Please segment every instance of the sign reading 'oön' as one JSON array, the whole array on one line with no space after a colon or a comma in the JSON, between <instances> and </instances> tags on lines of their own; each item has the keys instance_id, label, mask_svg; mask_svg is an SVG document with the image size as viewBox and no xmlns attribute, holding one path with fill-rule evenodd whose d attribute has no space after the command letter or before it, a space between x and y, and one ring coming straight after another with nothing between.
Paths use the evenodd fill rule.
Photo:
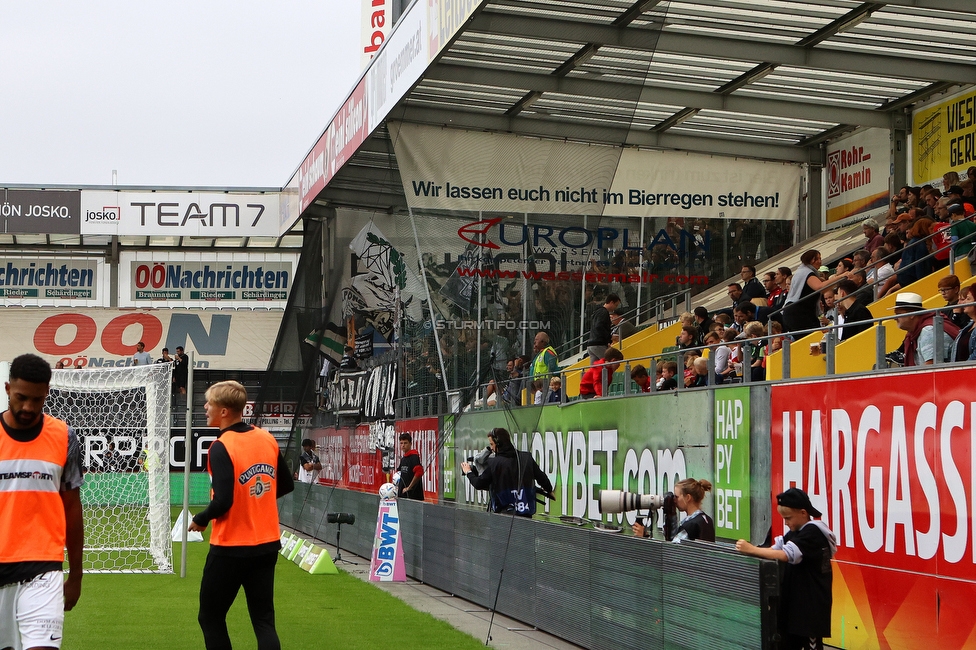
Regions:
<instances>
[{"instance_id":1,"label":"sign reading 'o\u00f6n'","mask_svg":"<svg viewBox=\"0 0 976 650\"><path fill-rule=\"evenodd\" d=\"M237 262L225 261L203 262L186 261L175 263L132 261L130 265L131 293L130 298L135 301L186 301L209 300L286 301L293 273L292 262Z\"/></svg>"}]
</instances>

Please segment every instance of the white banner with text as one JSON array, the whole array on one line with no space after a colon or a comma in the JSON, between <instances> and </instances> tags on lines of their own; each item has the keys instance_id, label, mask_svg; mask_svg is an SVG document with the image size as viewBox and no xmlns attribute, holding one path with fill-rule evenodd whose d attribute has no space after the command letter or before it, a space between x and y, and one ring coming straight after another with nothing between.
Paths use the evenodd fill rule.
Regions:
<instances>
[{"instance_id":1,"label":"white banner with text","mask_svg":"<svg viewBox=\"0 0 976 650\"><path fill-rule=\"evenodd\" d=\"M390 126L408 204L414 208L631 217L681 217L780 220L797 219L800 181L804 169L799 165L668 151L605 147L410 124L395 123Z\"/></svg>"}]
</instances>

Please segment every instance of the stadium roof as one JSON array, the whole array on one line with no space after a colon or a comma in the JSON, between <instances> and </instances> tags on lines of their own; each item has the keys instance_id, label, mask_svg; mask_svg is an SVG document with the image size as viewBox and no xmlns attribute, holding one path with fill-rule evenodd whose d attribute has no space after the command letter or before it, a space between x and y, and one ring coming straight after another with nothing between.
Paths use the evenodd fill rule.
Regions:
<instances>
[{"instance_id":1,"label":"stadium roof","mask_svg":"<svg viewBox=\"0 0 976 650\"><path fill-rule=\"evenodd\" d=\"M875 1L713 0L708 3L680 0L486 0L387 118L407 122L605 144L681 150L822 165L822 143L863 126L909 131L909 106L955 87L976 84L976 5L970 0L911 0ZM396 210L406 207L388 131L380 126L318 196L317 204Z\"/></svg>"}]
</instances>

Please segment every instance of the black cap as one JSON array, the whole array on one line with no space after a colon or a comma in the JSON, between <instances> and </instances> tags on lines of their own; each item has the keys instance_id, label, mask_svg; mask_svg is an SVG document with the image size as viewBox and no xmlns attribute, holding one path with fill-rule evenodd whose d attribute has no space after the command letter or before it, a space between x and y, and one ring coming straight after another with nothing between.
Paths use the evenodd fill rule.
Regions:
<instances>
[{"instance_id":1,"label":"black cap","mask_svg":"<svg viewBox=\"0 0 976 650\"><path fill-rule=\"evenodd\" d=\"M963 190L961 186L957 185L953 185L947 189L950 194L957 194L961 196L963 194Z\"/></svg>"},{"instance_id":2,"label":"black cap","mask_svg":"<svg viewBox=\"0 0 976 650\"><path fill-rule=\"evenodd\" d=\"M799 510L802 509L807 511L810 516L815 517L821 517L822 513L813 507L807 494L798 488L791 488L776 496L777 505Z\"/></svg>"}]
</instances>

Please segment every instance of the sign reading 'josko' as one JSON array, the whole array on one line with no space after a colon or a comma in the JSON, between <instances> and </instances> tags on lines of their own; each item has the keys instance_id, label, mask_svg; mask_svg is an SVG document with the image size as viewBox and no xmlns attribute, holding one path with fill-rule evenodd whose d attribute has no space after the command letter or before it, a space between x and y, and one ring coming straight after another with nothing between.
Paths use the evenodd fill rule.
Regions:
<instances>
[{"instance_id":1,"label":"sign reading 'josko'","mask_svg":"<svg viewBox=\"0 0 976 650\"><path fill-rule=\"evenodd\" d=\"M5 189L0 191L0 220L3 228L2 232L10 234L79 234L80 195L78 191L31 190Z\"/></svg>"},{"instance_id":2,"label":"sign reading 'josko'","mask_svg":"<svg viewBox=\"0 0 976 650\"><path fill-rule=\"evenodd\" d=\"M279 193L259 193L251 194L194 192L174 193L114 191L84 191L82 197L81 234L121 235L202 236L260 236L277 237L279 233Z\"/></svg>"}]
</instances>

